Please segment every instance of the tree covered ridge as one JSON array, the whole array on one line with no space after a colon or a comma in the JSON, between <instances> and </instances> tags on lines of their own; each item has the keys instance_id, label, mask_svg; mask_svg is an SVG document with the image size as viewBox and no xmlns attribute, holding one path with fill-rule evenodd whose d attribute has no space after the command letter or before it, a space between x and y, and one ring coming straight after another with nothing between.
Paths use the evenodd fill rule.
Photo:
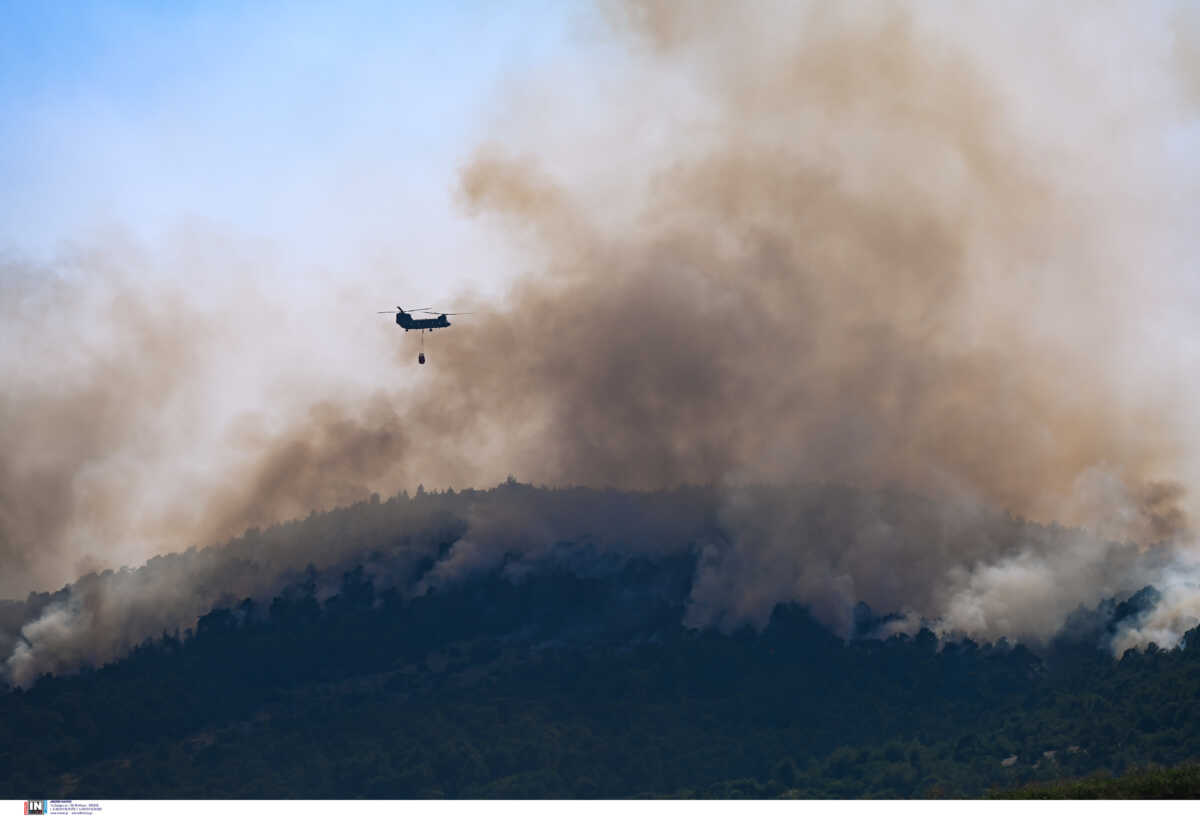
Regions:
<instances>
[{"instance_id":1,"label":"tree covered ridge","mask_svg":"<svg viewBox=\"0 0 1200 816\"><path fill-rule=\"evenodd\" d=\"M143 566L90 574L55 592L35 592L22 601L0 603L0 683L27 686L43 673L66 673L115 661L146 640L185 630L214 608L231 607L248 597L263 606L304 579L311 565L320 603L339 591L341 574L361 565L377 591L395 590L407 599L497 570L514 583L535 572L569 572L583 578L611 576L634 563L674 564L652 593L680 611L687 628L766 626L777 603L800 602L843 637L882 636L901 630L913 635L924 621L942 633L980 630L977 639L991 640L1005 634L1042 642L1058 630L1121 651L1152 633L1175 646L1187 625L1185 614L1153 619L1178 608L1178 584L1161 603L1149 594L1133 600L1125 596L1165 575L1136 545L1094 541L1083 531L1037 524L977 506L936 501L895 490L870 490L827 484L730 488L689 487L653 492L536 488L511 480L491 490L428 492L372 500L246 534L222 545L157 556ZM607 611L615 618L640 614L636 592L614 593ZM1053 580L1081 551L1088 556L1066 585ZM906 610L904 616L863 614L863 599L885 611ZM1097 588L1114 597L1094 608ZM1027 585L1036 597L1022 596Z\"/></svg>"},{"instance_id":2,"label":"tree covered ridge","mask_svg":"<svg viewBox=\"0 0 1200 816\"><path fill-rule=\"evenodd\" d=\"M139 797L345 797L906 796L979 795L989 788L1193 758L1200 743L1200 629L1190 631L1181 648L1132 651L1115 661L1089 638L1063 638L1036 652L1022 645L938 641L932 632L846 639L832 633L799 604L779 604L763 630L688 629L681 622L692 565L687 557L632 558L584 573L561 561L552 568L515 573L503 562L417 596L378 586L362 563L334 575L311 566L267 603L246 599L211 610L190 630L146 640L123 659L72 675L44 675L33 686L0 694L0 786L52 796ZM1112 606L1114 614L1134 614L1154 590ZM864 630L876 630L874 615L862 607L858 619ZM338 590L324 598L319 587L333 582Z\"/></svg>"}]
</instances>

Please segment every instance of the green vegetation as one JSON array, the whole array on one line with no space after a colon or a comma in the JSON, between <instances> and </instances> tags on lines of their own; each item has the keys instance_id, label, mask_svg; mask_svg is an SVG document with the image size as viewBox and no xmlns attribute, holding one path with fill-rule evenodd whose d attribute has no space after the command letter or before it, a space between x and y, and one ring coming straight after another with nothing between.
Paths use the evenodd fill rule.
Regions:
<instances>
[{"instance_id":1,"label":"green vegetation","mask_svg":"<svg viewBox=\"0 0 1200 816\"><path fill-rule=\"evenodd\" d=\"M726 635L665 626L621 642L571 637L569 608L602 608L607 585L553 574L517 586L495 577L411 601L376 596L360 572L351 572L341 594L319 605L308 583L279 596L266 611L248 603L206 615L193 636L161 638L111 666L69 677L45 677L33 688L0 696L0 786L58 797L572 797L671 796L744 797L975 796L991 788L1188 759L1200 744L1200 654L1185 650L1130 654L1119 662L1097 652L1038 656L1021 647L949 644L939 652L931 634L843 644L797 607L779 607L767 630ZM539 632L515 633L520 621L554 621Z\"/></svg>"},{"instance_id":2,"label":"green vegetation","mask_svg":"<svg viewBox=\"0 0 1200 816\"><path fill-rule=\"evenodd\" d=\"M1006 799L1200 799L1200 764L1187 763L1174 768L1141 768L1130 771L1117 778L1101 775L1083 779L1072 779L1046 783L1033 783L1012 790L992 791L989 798Z\"/></svg>"},{"instance_id":3,"label":"green vegetation","mask_svg":"<svg viewBox=\"0 0 1200 816\"><path fill-rule=\"evenodd\" d=\"M309 569L266 604L245 600L212 610L191 630L150 639L115 663L71 675L44 676L28 688L0 690L0 788L49 798L238 797L942 797L1007 796L1196 796L1198 772L1195 765L1116 776L1147 765L1172 766L1200 757L1200 629L1190 632L1181 649L1132 652L1115 661L1097 642L1061 641L1037 652L1004 643L938 642L932 633L846 640L832 635L800 605L778 605L763 631L693 630L681 625L695 564L691 554L606 561L588 556L586 570L561 559L518 572L496 564L420 594L375 586L376 561L336 572ZM1109 610L1129 615L1152 591ZM564 542L556 550L573 553L587 548Z\"/></svg>"}]
</instances>

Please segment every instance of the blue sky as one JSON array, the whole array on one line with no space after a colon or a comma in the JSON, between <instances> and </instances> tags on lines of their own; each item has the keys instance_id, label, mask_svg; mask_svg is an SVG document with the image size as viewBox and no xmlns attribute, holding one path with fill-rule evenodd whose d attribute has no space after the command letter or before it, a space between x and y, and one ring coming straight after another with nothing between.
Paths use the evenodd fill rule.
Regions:
<instances>
[{"instance_id":1,"label":"blue sky","mask_svg":"<svg viewBox=\"0 0 1200 816\"><path fill-rule=\"evenodd\" d=\"M173 419L137 429L128 448L118 441L71 477L86 487L90 473L117 471L139 485L128 516L152 516L201 484L217 484L242 450L229 436L245 425L269 432L324 399L356 400L386 389L421 388L426 369L415 366L417 336L406 337L380 309L429 304L451 311L475 309L468 296L501 294L514 273L502 239L465 213L455 198L459 171L477 149L524 115L512 111L513 88L576 59L579 9L535 0L472 0L458 4L373 2L0 2L0 292L0 370L15 392L47 393L107 378L106 361L138 325L120 306L131 288L135 307L178 326L188 368L180 391L161 395L153 415ZM112 536L103 544L105 563L137 563L149 541L131 532ZM67 549L99 547L100 528L88 522ZM139 339L121 365L136 367L143 353ZM48 308L66 280L67 308Z\"/></svg>"},{"instance_id":2,"label":"blue sky","mask_svg":"<svg viewBox=\"0 0 1200 816\"><path fill-rule=\"evenodd\" d=\"M430 241L456 242L462 225L451 196L457 170L485 136L504 79L559 58L569 46L570 21L560 3L474 1L460 4L363 2L349 3L203 3L23 2L0 5L0 252L47 259L66 242L85 241L97 231L118 229L151 243L182 221L197 219L247 235L304 248L309 257L332 259L363 235L408 229L431 256Z\"/></svg>"}]
</instances>

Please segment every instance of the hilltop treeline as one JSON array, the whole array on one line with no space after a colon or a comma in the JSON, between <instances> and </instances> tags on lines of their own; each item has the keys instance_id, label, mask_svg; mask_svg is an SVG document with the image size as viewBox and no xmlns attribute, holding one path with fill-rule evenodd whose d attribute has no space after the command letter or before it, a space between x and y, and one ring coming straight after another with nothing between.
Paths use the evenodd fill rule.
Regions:
<instances>
[{"instance_id":1,"label":"hilltop treeline","mask_svg":"<svg viewBox=\"0 0 1200 816\"><path fill-rule=\"evenodd\" d=\"M542 553L535 568L519 553L479 563L453 581L434 581L432 573L462 533L449 514L425 556L406 561L403 582L385 553L300 570L269 599L232 599L203 614L194 626L145 639L122 659L71 674L47 675L0 694L0 787L54 797L338 797L912 796L977 795L991 788L1188 760L1200 753L1200 629L1189 632L1180 648L1131 651L1114 660L1098 635L1155 603L1153 588L1078 615L1068 634L1040 647L939 639L927 629L884 637L886 619L860 605L850 637L824 627L803 604L777 604L763 629L685 626L696 555L643 547L641 555L616 557L594 541L555 541ZM386 501L300 523L345 533L356 518L386 512ZM425 511L443 512L444 496L427 497Z\"/></svg>"},{"instance_id":2,"label":"hilltop treeline","mask_svg":"<svg viewBox=\"0 0 1200 816\"><path fill-rule=\"evenodd\" d=\"M141 567L90 574L55 592L32 593L23 601L0 604L0 681L27 688L39 675L67 673L112 662L148 639L193 628L200 616L248 598L265 607L289 587L302 582L311 565L320 603L339 591L342 574L361 566L377 592L393 590L406 601L494 571L516 584L530 574L561 570L581 578L608 578L633 563L675 563L669 582L653 591L680 611L679 622L687 628L733 631L747 624L761 631L779 603L800 603L842 638L916 632L924 622L944 634L1043 643L1064 630L1119 654L1157 638L1160 645L1176 646L1189 625L1190 600L1167 547L1143 548L1132 542L1103 541L1082 530L1036 524L951 496L939 501L896 490L869 490L826 484L730 487L689 487L657 492L534 488L511 480L490 491L424 492L368 501L263 530L253 529L226 544L157 556ZM1146 584L1163 586L1163 596L1147 596L1131 615L1116 606ZM892 614L885 620L863 619L861 602ZM635 600L627 591L607 611L611 617Z\"/></svg>"}]
</instances>

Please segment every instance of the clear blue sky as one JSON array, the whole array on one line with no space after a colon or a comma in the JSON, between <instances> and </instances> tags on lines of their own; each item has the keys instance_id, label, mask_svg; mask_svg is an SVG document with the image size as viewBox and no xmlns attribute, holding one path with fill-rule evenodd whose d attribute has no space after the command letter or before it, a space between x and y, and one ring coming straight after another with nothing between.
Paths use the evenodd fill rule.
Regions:
<instances>
[{"instance_id":1,"label":"clear blue sky","mask_svg":"<svg viewBox=\"0 0 1200 816\"><path fill-rule=\"evenodd\" d=\"M389 221L409 223L415 233L444 229L455 218L450 193L457 167L485 137L486 119L504 78L555 57L567 47L569 24L563 4L528 2L403 3L55 2L0 2L0 252L46 258L65 241L85 240L95 230L117 227L152 241L182 218L199 218L252 235L287 241L312 240L312 224L324 224L326 244L346 242Z\"/></svg>"}]
</instances>

